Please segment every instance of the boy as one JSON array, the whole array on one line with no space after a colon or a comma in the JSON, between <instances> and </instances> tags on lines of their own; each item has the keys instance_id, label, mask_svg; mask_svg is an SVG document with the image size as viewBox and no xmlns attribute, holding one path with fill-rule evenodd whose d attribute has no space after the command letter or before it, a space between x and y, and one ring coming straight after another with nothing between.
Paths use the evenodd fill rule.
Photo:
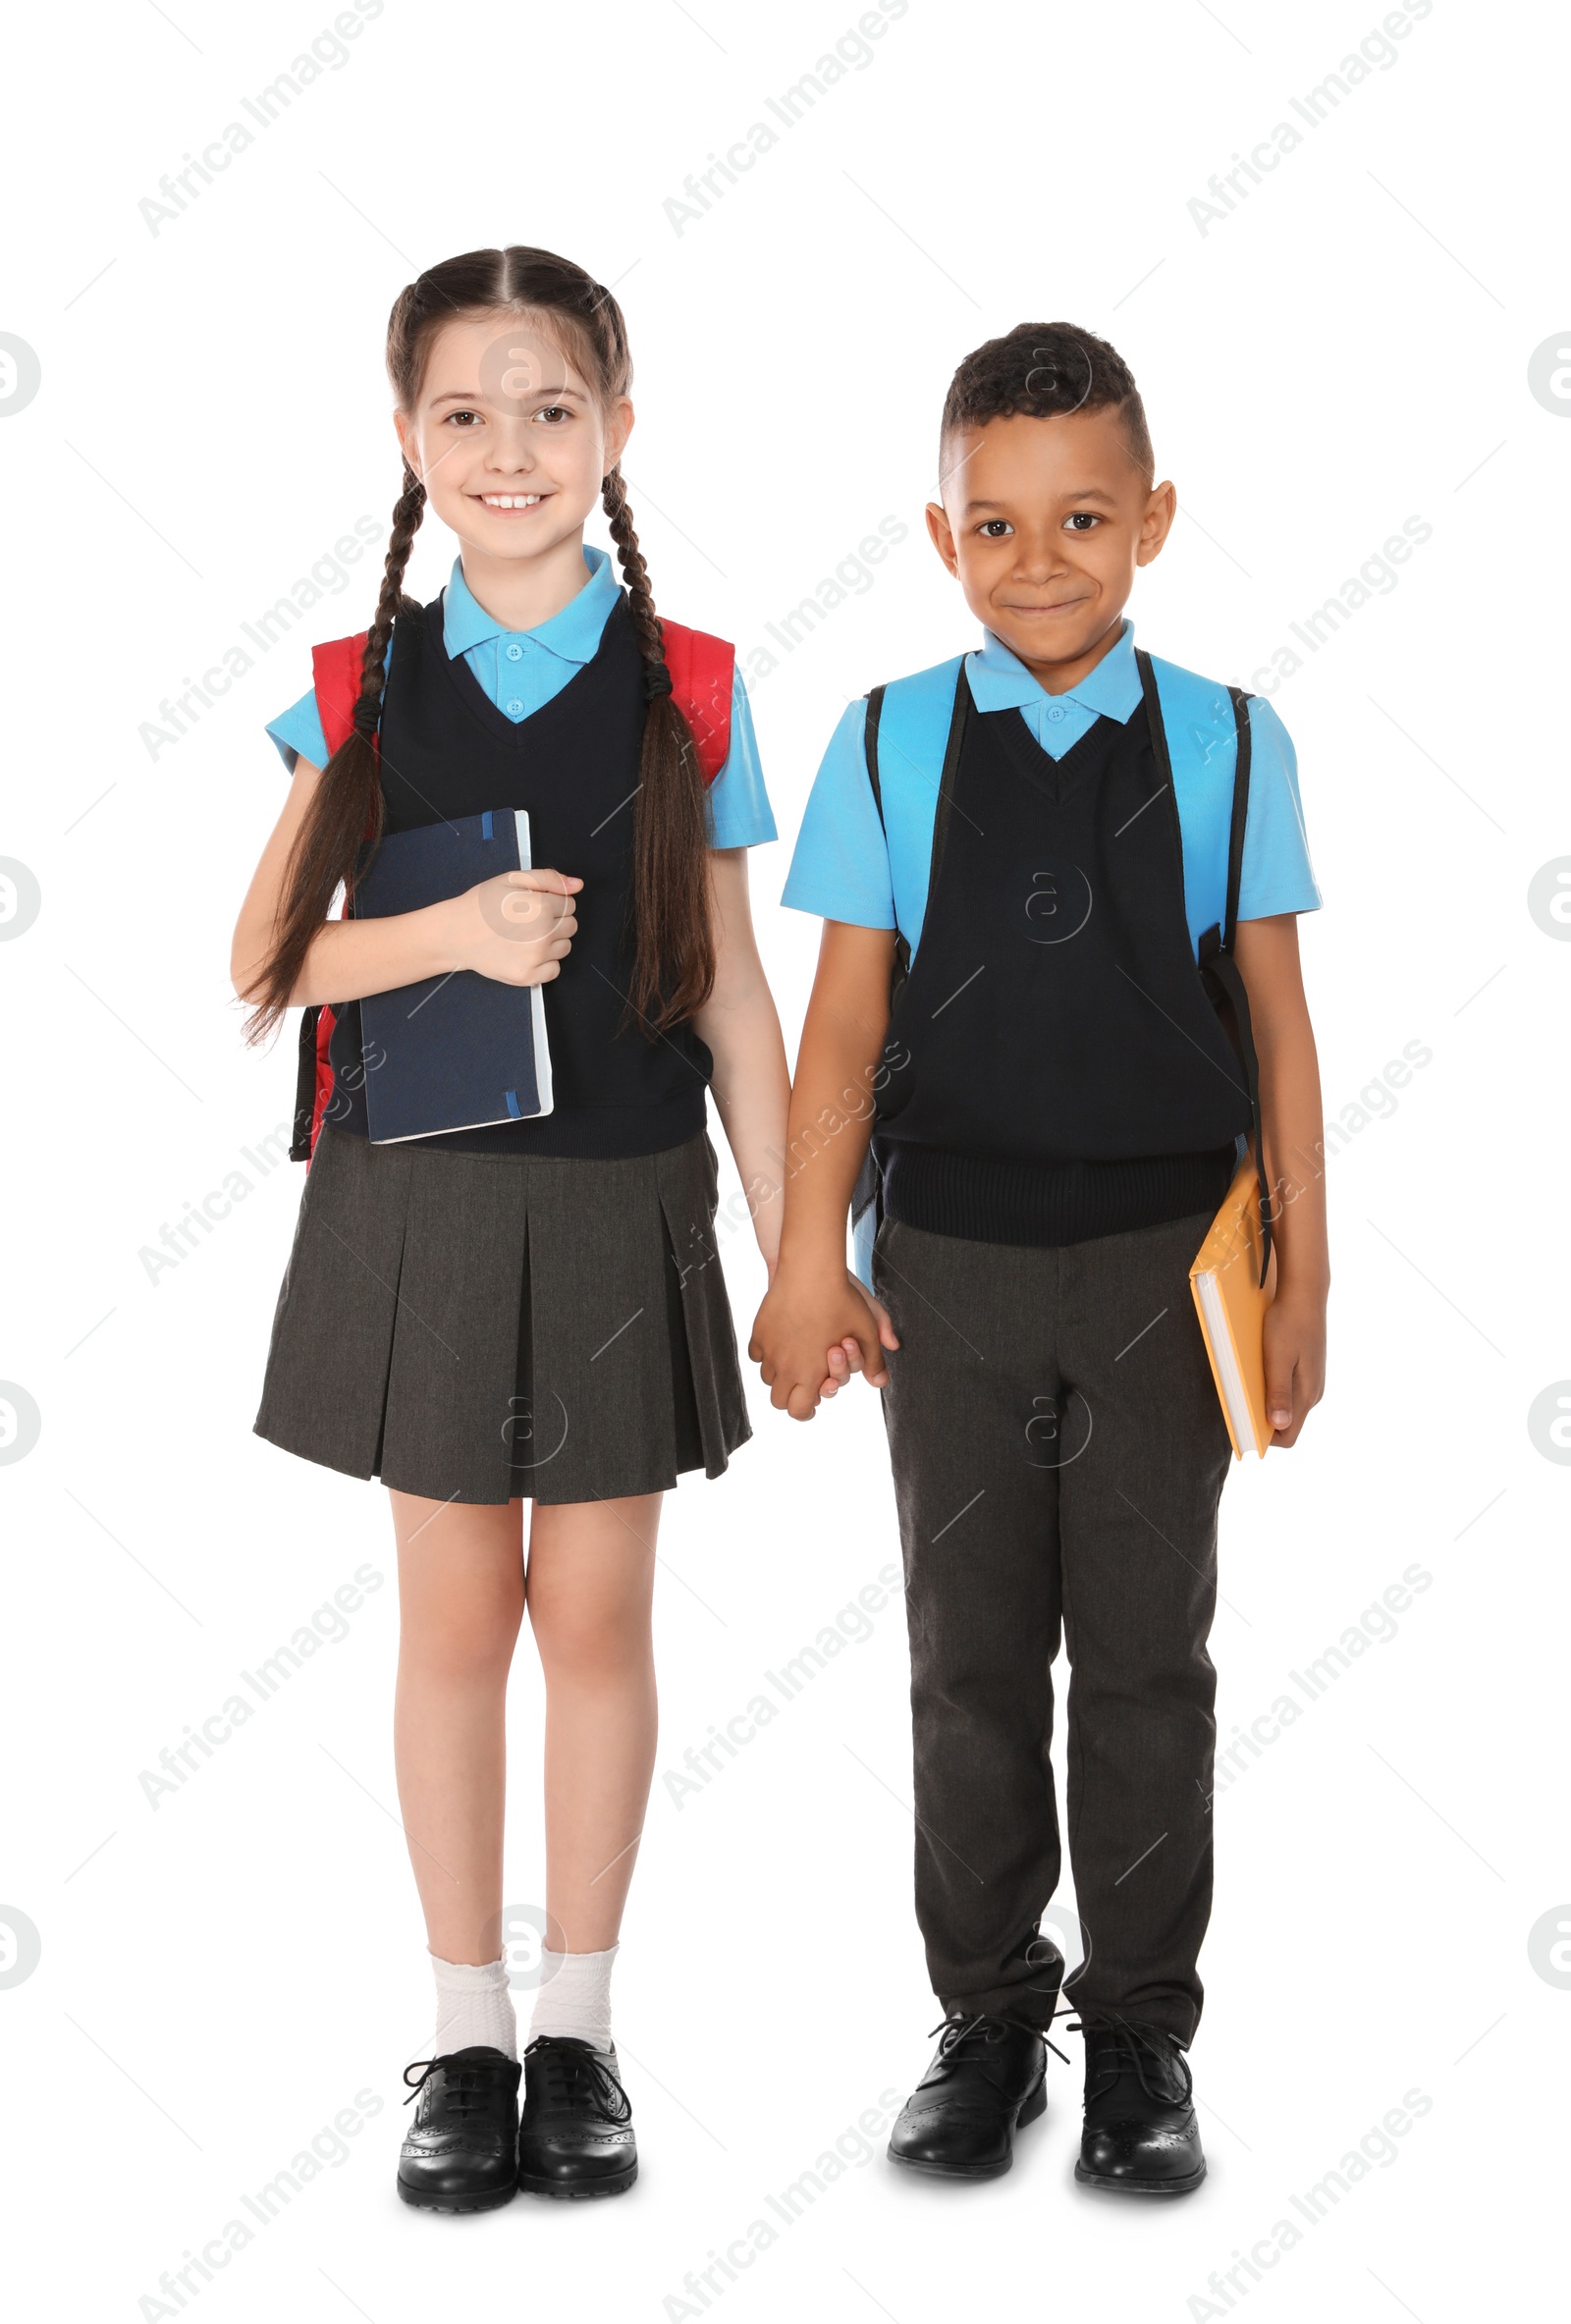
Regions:
<instances>
[{"instance_id":1,"label":"boy","mask_svg":"<svg viewBox=\"0 0 1571 2324\"><path fill-rule=\"evenodd\" d=\"M1010 2167L1014 2130L1043 2112L1045 2048L1065 1963L1037 1925L1061 1868L1051 1766L1052 1665L1062 1631L1068 1652L1068 1841L1086 1954L1064 1988L1086 2031L1086 2109L1078 2180L1124 2192L1182 2194L1206 2172L1185 2060L1203 2000L1196 1965L1211 1899L1216 1513L1230 1447L1186 1277L1252 1127L1247 1077L1198 970L1224 921L1235 765L1249 773L1234 956L1252 1012L1276 1274L1266 1329L1267 1408L1275 1445L1291 1446L1323 1389L1327 1283L1318 1064L1298 968L1296 913L1318 907L1287 735L1268 705L1138 654L1123 610L1136 572L1165 546L1177 501L1156 474L1140 395L1116 351L1089 334L1056 324L1022 326L967 357L948 390L929 535L987 634L980 650L879 690L840 721L811 793L784 900L826 919L792 1099L792 1154L780 1261L751 1344L776 1406L803 1420L857 1368L884 1393L904 1558L912 1666L917 1914L946 2021L934 2062L893 2130L891 2159L948 2177L991 2177ZM879 1190L869 1296L844 1268L844 1219L871 1127Z\"/></svg>"}]
</instances>

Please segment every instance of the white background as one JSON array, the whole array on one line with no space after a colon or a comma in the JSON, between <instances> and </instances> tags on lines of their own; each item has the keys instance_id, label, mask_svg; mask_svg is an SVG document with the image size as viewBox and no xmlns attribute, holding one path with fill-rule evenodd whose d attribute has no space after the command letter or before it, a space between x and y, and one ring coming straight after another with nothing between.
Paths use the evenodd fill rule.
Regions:
<instances>
[{"instance_id":1,"label":"white background","mask_svg":"<svg viewBox=\"0 0 1571 2324\"><path fill-rule=\"evenodd\" d=\"M0 1368L42 1415L35 1448L3 1468L8 1816L0 1903L41 1933L39 1966L0 1990L12 2315L407 2320L484 2314L944 2319L982 2311L1157 2320L1230 2311L1206 2281L1286 2218L1302 2242L1224 2299L1261 2316L1440 2320L1513 2311L1544 2219L1570 1997L1532 1928L1571 1897L1562 1807L1566 1472L1529 1439L1529 1405L1571 1372L1563 1229L1565 946L1529 914L1532 875L1570 850L1555 580L1571 406L1529 392L1532 353L1566 326L1560 55L1544 13L1439 1L1316 131L1289 109L1380 25L1378 4L1285 11L1252 0L1070 10L917 1L741 182L678 233L663 205L853 27L843 7L389 5L272 129L154 234L136 206L330 25L332 7L131 4L25 17L11 33L5 329L37 351L43 384L0 428L9 516L4 855L31 869L42 910L1 952L10 1096ZM854 2161L789 2228L765 2203L917 2078L936 2017L912 1919L904 1645L897 1602L680 1811L658 1775L615 1996L645 2162L628 2198L439 2219L395 2200L401 2066L429 2042L429 1973L393 1793L393 1544L382 1491L289 1459L249 1432L302 1173L240 1161L293 1108L293 1049L246 1052L226 976L230 926L283 788L262 724L305 688L309 642L363 626L375 597L370 560L156 758L137 730L399 483L380 348L393 296L425 263L509 239L562 249L619 288L639 372L629 493L663 609L751 647L888 514L910 537L753 696L783 843L754 857L763 944L793 1047L817 930L774 905L816 759L845 698L968 643L970 622L921 533L944 386L961 354L1020 319L1065 319L1111 338L1134 368L1181 514L1130 607L1145 645L1220 679L1250 676L1411 515L1434 535L1273 697L1295 741L1323 910L1302 932L1329 1116L1414 1041L1434 1058L1328 1164L1334 1279L1328 1395L1294 1452L1234 1471L1222 1507L1219 1728L1247 1725L1411 1563L1434 1577L1408 1612L1218 1800L1219 1884L1195 2066L1212 2175L1196 2198L1148 2208L1076 2191L1079 2044L1006 2180L955 2189ZM667 1510L658 1614L666 1771L897 1556L880 1413L861 1386L801 1431L753 1396L755 1438L718 1486L689 1480ZM362 1565L387 1581L267 1705L155 1809L137 1779ZM514 1686L509 1900L539 1900L538 1680L525 1643ZM1414 2088L1433 2108L1313 2229L1290 2206ZM241 2206L363 2091L382 2109L265 2230ZM179 1266L150 1280L138 1252L239 1166L254 1188ZM1204 233L1188 203L1282 120L1304 142ZM239 2217L256 2230L220 2275L171 2301L158 2281ZM681 2287L760 2218L779 2235L735 2281ZM744 1233L725 1258L744 1342L762 1275ZM453 553L432 525L411 579L432 595Z\"/></svg>"}]
</instances>

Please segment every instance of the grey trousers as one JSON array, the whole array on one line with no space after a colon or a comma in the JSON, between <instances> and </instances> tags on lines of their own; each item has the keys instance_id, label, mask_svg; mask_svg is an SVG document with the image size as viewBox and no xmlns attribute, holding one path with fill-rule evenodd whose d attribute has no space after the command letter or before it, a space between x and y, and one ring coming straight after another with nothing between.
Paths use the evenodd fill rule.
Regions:
<instances>
[{"instance_id":1,"label":"grey trousers","mask_svg":"<svg viewBox=\"0 0 1571 2324\"><path fill-rule=\"evenodd\" d=\"M1055 1709L1051 1668L1062 1638L1067 1653L1067 1838L1086 1957L1063 1993L1089 2022L1139 2021L1190 2041L1203 2004L1196 1961L1211 1910L1215 1673L1206 1647L1215 1604L1217 1510L1231 1452L1186 1276L1211 1219L1208 1214L1058 1248L1019 1248L931 1234L886 1218L875 1245L874 1281L901 1338L884 1396L904 1559L912 1673L917 1913L934 1988L948 2011L986 2011L1045 2027L1056 2002L1063 1957L1036 1925L1060 1877L1060 1835L1049 1751Z\"/></svg>"}]
</instances>

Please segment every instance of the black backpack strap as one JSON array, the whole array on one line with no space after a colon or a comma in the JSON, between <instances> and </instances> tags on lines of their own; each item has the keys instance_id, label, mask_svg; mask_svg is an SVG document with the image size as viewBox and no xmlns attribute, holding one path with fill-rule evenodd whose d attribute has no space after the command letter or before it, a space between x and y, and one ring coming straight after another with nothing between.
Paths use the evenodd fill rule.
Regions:
<instances>
[{"instance_id":1,"label":"black backpack strap","mask_svg":"<svg viewBox=\"0 0 1571 2324\"><path fill-rule=\"evenodd\" d=\"M1271 1216L1264 1153L1258 1063L1247 990L1234 954L1248 806L1251 759L1249 695L1229 685L1237 741L1229 830L1228 859L1223 920L1203 932L1199 949L1200 971L1215 1003L1224 999L1232 1020L1235 1048L1244 1071L1251 1115L1251 1129L1260 1196L1262 1254L1259 1281L1264 1286L1272 1248Z\"/></svg>"},{"instance_id":2,"label":"black backpack strap","mask_svg":"<svg viewBox=\"0 0 1571 2324\"><path fill-rule=\"evenodd\" d=\"M951 812L954 787L972 702L963 657L957 674L954 698L935 811L927 895L930 904L935 890Z\"/></svg>"},{"instance_id":3,"label":"black backpack strap","mask_svg":"<svg viewBox=\"0 0 1571 2324\"><path fill-rule=\"evenodd\" d=\"M1248 706L1250 697L1240 688L1229 686L1228 691L1234 712L1236 734L1236 755L1229 839L1227 879L1221 942L1224 949L1231 952L1235 940L1250 788L1251 757L1251 730Z\"/></svg>"},{"instance_id":4,"label":"black backpack strap","mask_svg":"<svg viewBox=\"0 0 1571 2324\"><path fill-rule=\"evenodd\" d=\"M1247 990L1232 951L1216 945L1201 961L1201 972L1211 991L1215 1004L1219 989L1228 1002L1236 1035L1236 1046L1244 1073L1251 1117L1251 1132L1259 1185L1262 1237L1262 1251L1259 1282L1264 1286L1272 1246L1271 1220L1264 1154L1258 1059L1253 1037Z\"/></svg>"},{"instance_id":5,"label":"black backpack strap","mask_svg":"<svg viewBox=\"0 0 1571 2324\"><path fill-rule=\"evenodd\" d=\"M882 829L888 837L884 810L879 756L879 736L886 686L880 683L868 692L864 731L864 753L870 786ZM853 1229L880 1195L880 1175L870 1136L850 1200L850 1218ZM903 943L896 930L896 954ZM904 973L897 961L895 975Z\"/></svg>"},{"instance_id":6,"label":"black backpack strap","mask_svg":"<svg viewBox=\"0 0 1571 2324\"><path fill-rule=\"evenodd\" d=\"M869 782L881 825L886 832L879 762L879 735L886 686L881 684L871 689L866 698L868 707L865 716L864 750Z\"/></svg>"},{"instance_id":7,"label":"black backpack strap","mask_svg":"<svg viewBox=\"0 0 1571 2324\"><path fill-rule=\"evenodd\" d=\"M935 808L927 896L933 895L948 823L956 775L972 699L961 659ZM879 739L886 687L882 683L868 692L864 731L864 752L872 795L887 839L888 828L884 807L879 755ZM876 1153L875 1138L872 1134L852 1195L850 1216L854 1227L870 1207L881 1202L882 1176ZM904 935L896 928L891 994L892 1008L910 972L911 948Z\"/></svg>"},{"instance_id":8,"label":"black backpack strap","mask_svg":"<svg viewBox=\"0 0 1571 2324\"><path fill-rule=\"evenodd\" d=\"M972 700L962 658L958 671L954 698L936 802L929 869L929 895L942 857L952 801L954 784ZM886 686L881 683L868 692L864 731L864 754L872 795L886 838L889 835L882 793L879 742Z\"/></svg>"},{"instance_id":9,"label":"black backpack strap","mask_svg":"<svg viewBox=\"0 0 1571 2324\"><path fill-rule=\"evenodd\" d=\"M929 867L928 897L932 897L946 841L957 771L972 702L963 658L959 667L935 809ZM882 683L868 692L864 731L864 754L874 802L887 839L888 828L882 792L879 739L886 687ZM894 990L895 994L910 972L911 947L903 934L896 929Z\"/></svg>"},{"instance_id":10,"label":"black backpack strap","mask_svg":"<svg viewBox=\"0 0 1571 2324\"><path fill-rule=\"evenodd\" d=\"M1169 826L1176 848L1181 881L1183 870L1183 839L1165 721L1153 665L1149 654L1136 647L1135 660L1141 682L1152 750L1167 800Z\"/></svg>"},{"instance_id":11,"label":"black backpack strap","mask_svg":"<svg viewBox=\"0 0 1571 2324\"><path fill-rule=\"evenodd\" d=\"M888 831L883 800L879 746L882 713L887 686L881 684L871 689L866 698L867 704L864 732L864 754L870 786L882 829L888 841ZM896 927L895 934L895 962L892 978L892 999L909 972L910 948Z\"/></svg>"}]
</instances>

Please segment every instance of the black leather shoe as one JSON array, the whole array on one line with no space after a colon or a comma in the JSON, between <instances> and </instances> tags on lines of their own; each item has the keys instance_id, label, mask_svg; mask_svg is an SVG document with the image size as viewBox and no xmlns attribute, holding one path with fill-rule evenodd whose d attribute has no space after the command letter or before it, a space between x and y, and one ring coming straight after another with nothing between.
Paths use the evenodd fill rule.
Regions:
<instances>
[{"instance_id":1,"label":"black leather shoe","mask_svg":"<svg viewBox=\"0 0 1571 2324\"><path fill-rule=\"evenodd\" d=\"M562 2198L589 2197L623 2192L637 2177L637 2155L629 2102L620 2081L614 2049L609 2055L578 2038L541 2035L525 2049L525 2095L517 2157L517 2185L522 2190Z\"/></svg>"},{"instance_id":2,"label":"black leather shoe","mask_svg":"<svg viewBox=\"0 0 1571 2324\"><path fill-rule=\"evenodd\" d=\"M418 2104L400 2155L397 2192L406 2203L451 2212L481 2211L507 2204L515 2190L520 2065L493 2047L480 2044L408 2066L405 2079Z\"/></svg>"},{"instance_id":3,"label":"black leather shoe","mask_svg":"<svg viewBox=\"0 0 1571 2324\"><path fill-rule=\"evenodd\" d=\"M1121 2025L1084 2027L1086 2056L1085 2128L1075 2177L1081 2184L1118 2191L1164 2196L1183 2194L1198 2187L1207 2173L1193 2103L1191 2075L1176 2041L1157 2028Z\"/></svg>"},{"instance_id":4,"label":"black leather shoe","mask_svg":"<svg viewBox=\"0 0 1571 2324\"><path fill-rule=\"evenodd\" d=\"M988 2179L1011 2168L1015 2129L1036 2119L1046 2110L1044 2036L1033 2028L992 2015L947 2018L932 2064L894 2124L887 2153L894 2163L944 2176Z\"/></svg>"}]
</instances>

